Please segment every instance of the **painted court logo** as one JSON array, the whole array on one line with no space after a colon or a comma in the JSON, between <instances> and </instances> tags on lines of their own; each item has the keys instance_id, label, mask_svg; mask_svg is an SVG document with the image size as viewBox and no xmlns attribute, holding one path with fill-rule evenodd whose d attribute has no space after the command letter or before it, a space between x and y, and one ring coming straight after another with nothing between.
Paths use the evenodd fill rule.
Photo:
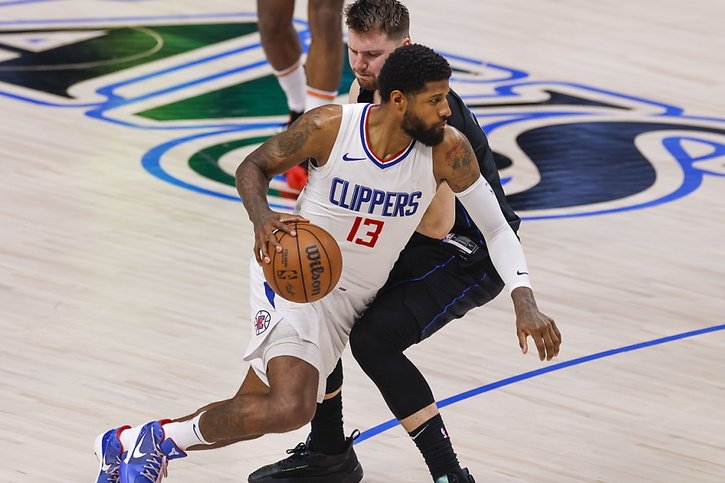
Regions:
<instances>
[{"instance_id":1,"label":"painted court logo","mask_svg":"<svg viewBox=\"0 0 725 483\"><path fill-rule=\"evenodd\" d=\"M254 13L221 15L209 29L209 19L148 17L147 25L127 26L123 19L106 18L95 23L66 21L64 27L39 27L0 34L0 94L46 109L50 107L82 110L90 120L125 126L130 129L166 133L166 139L140 155L143 168L158 179L201 194L237 201L233 172L242 158L280 129L287 116L285 101L261 48ZM579 84L538 80L523 72L446 52L455 72L451 82L488 134L511 206L524 218L533 219L590 216L647 208L678 199L695 191L706 177L725 177L725 119L690 116L679 107ZM297 193L277 178L270 185L270 202L274 209L292 210ZM344 94L353 77L347 65L339 90ZM304 44L308 39L308 31L299 31ZM345 160L356 161L358 156L350 152Z\"/></svg>"}]
</instances>

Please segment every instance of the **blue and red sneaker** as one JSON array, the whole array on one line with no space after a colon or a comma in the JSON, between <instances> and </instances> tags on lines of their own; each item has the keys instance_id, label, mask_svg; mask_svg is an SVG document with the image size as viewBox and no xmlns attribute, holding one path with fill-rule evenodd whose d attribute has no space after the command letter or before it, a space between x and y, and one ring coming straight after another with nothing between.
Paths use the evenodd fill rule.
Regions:
<instances>
[{"instance_id":1,"label":"blue and red sneaker","mask_svg":"<svg viewBox=\"0 0 725 483\"><path fill-rule=\"evenodd\" d=\"M97 478L97 483L119 483L119 469L121 461L121 444L118 436L121 431L130 428L130 426L124 426L119 428L109 430L99 435L96 439L94 445L94 451L99 461L99 474Z\"/></svg>"},{"instance_id":2,"label":"blue and red sneaker","mask_svg":"<svg viewBox=\"0 0 725 483\"><path fill-rule=\"evenodd\" d=\"M132 448L128 449L120 464L120 483L158 483L167 475L167 464L169 460L185 457L186 453L177 446L172 439L166 438L161 422L154 421L148 423L143 426Z\"/></svg>"}]
</instances>

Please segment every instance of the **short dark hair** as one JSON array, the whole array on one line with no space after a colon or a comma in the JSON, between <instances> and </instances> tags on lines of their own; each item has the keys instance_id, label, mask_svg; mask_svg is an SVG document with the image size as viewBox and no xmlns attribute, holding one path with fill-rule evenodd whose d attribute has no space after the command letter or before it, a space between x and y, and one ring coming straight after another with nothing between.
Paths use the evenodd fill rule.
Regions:
<instances>
[{"instance_id":1,"label":"short dark hair","mask_svg":"<svg viewBox=\"0 0 725 483\"><path fill-rule=\"evenodd\" d=\"M399 40L409 37L409 27L410 21L408 9L403 4L396 0L357 0L345 8L346 26L351 30L361 33L379 31L385 33L390 39Z\"/></svg>"},{"instance_id":2,"label":"short dark hair","mask_svg":"<svg viewBox=\"0 0 725 483\"><path fill-rule=\"evenodd\" d=\"M378 78L378 87L382 102L387 102L393 90L398 90L407 95L414 95L424 90L427 83L449 79L452 72L449 64L445 58L431 49L420 44L409 44L397 48L388 58L382 68Z\"/></svg>"}]
</instances>

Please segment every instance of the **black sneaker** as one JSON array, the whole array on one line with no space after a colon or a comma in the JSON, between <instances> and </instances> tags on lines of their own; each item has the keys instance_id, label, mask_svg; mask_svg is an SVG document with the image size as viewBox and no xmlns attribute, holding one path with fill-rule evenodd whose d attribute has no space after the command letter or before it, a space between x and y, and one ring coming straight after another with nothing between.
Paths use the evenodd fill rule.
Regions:
<instances>
[{"instance_id":1,"label":"black sneaker","mask_svg":"<svg viewBox=\"0 0 725 483\"><path fill-rule=\"evenodd\" d=\"M453 473L449 473L436 479L434 483L475 483L473 476L469 472L467 468L464 468L459 471Z\"/></svg>"},{"instance_id":2,"label":"black sneaker","mask_svg":"<svg viewBox=\"0 0 725 483\"><path fill-rule=\"evenodd\" d=\"M342 454L336 455L328 455L314 452L309 446L309 437L306 443L299 443L295 448L286 450L290 456L276 463L262 467L252 473L248 479L249 483L359 483L363 476L363 471L352 446L353 441L361 434L356 429L346 441L346 447Z\"/></svg>"}]
</instances>

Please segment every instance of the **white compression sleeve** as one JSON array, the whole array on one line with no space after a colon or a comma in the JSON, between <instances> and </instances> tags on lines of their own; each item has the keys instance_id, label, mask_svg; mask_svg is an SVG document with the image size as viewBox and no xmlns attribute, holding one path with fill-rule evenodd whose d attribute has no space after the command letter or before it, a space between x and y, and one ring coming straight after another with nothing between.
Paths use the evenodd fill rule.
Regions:
<instances>
[{"instance_id":1,"label":"white compression sleeve","mask_svg":"<svg viewBox=\"0 0 725 483\"><path fill-rule=\"evenodd\" d=\"M456 195L464 206L474 222L484 236L492 262L510 292L519 286L531 287L526 260L520 243L516 235L504 217L494 193L487 181L481 176L473 185Z\"/></svg>"}]
</instances>

